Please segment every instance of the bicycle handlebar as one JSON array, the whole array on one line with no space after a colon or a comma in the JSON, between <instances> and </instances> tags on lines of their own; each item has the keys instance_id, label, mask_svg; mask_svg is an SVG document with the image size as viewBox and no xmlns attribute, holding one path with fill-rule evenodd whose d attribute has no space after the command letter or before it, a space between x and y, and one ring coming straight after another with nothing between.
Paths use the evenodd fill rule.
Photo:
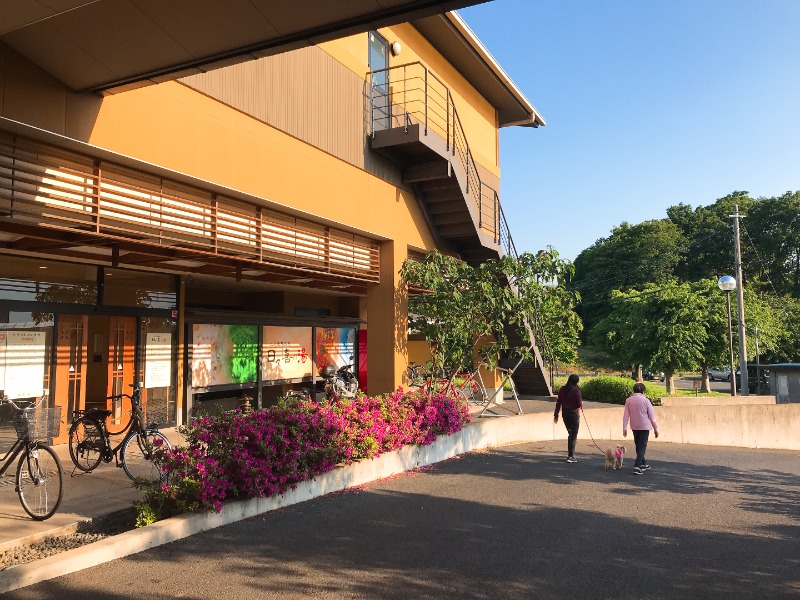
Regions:
<instances>
[{"instance_id":1,"label":"bicycle handlebar","mask_svg":"<svg viewBox=\"0 0 800 600\"><path fill-rule=\"evenodd\" d=\"M49 394L49 390L43 390L42 396L36 402L31 405L23 407L19 405L11 399L6 396L0 397L0 404L9 404L17 410L26 410L39 408L45 400Z\"/></svg>"}]
</instances>

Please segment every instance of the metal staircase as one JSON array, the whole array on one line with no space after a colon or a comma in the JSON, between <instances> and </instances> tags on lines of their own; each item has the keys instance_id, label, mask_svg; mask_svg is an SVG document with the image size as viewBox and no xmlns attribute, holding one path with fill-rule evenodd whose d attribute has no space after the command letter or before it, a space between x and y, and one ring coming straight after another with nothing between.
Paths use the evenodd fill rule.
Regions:
<instances>
[{"instance_id":1,"label":"metal staircase","mask_svg":"<svg viewBox=\"0 0 800 600\"><path fill-rule=\"evenodd\" d=\"M368 124L371 148L401 166L404 182L412 186L439 245L456 253L469 264L478 265L486 260L504 255L518 256L500 202L498 192L481 179L479 168L472 155L450 89L420 61L370 72L368 76L369 96ZM553 359L537 315L529 327L530 340L523 341L532 345L536 361L519 365L515 372L515 383L520 392L529 395L552 396ZM507 332L513 343L523 342L510 328Z\"/></svg>"}]
</instances>

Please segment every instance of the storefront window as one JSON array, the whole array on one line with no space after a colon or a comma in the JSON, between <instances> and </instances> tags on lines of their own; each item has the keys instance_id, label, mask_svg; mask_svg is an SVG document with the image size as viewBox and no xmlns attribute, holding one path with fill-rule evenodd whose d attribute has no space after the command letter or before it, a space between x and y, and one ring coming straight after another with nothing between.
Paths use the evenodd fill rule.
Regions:
<instances>
[{"instance_id":1,"label":"storefront window","mask_svg":"<svg viewBox=\"0 0 800 600\"><path fill-rule=\"evenodd\" d=\"M104 306L117 306L140 307L171 310L177 307L176 281L174 276L161 274L133 271L121 269L108 268L104 270Z\"/></svg>"},{"instance_id":2,"label":"storefront window","mask_svg":"<svg viewBox=\"0 0 800 600\"><path fill-rule=\"evenodd\" d=\"M258 354L258 328L254 325L236 325L194 324L192 330L191 363L192 387L203 388L214 386L257 382Z\"/></svg>"},{"instance_id":3,"label":"storefront window","mask_svg":"<svg viewBox=\"0 0 800 600\"><path fill-rule=\"evenodd\" d=\"M174 384L177 366L176 323L173 319L143 317L141 336L143 347L142 361L143 375L140 380L143 384L143 400L147 422L170 423L176 421Z\"/></svg>"},{"instance_id":4,"label":"storefront window","mask_svg":"<svg viewBox=\"0 0 800 600\"><path fill-rule=\"evenodd\" d=\"M95 305L97 298L97 267L35 259L23 258L5 255L2 259L3 263L2 277L0 277L0 300L23 301L33 301L51 303L84 304Z\"/></svg>"},{"instance_id":5,"label":"storefront window","mask_svg":"<svg viewBox=\"0 0 800 600\"><path fill-rule=\"evenodd\" d=\"M264 326L261 358L262 370L262 378L265 382L284 381L300 379L311 380L313 365L311 353L313 328L309 327Z\"/></svg>"},{"instance_id":6,"label":"storefront window","mask_svg":"<svg viewBox=\"0 0 800 600\"><path fill-rule=\"evenodd\" d=\"M333 365L338 368L347 365L354 365L356 353L355 345L356 337L356 328L329 328L317 327L316 332L315 359L318 372L328 365Z\"/></svg>"},{"instance_id":7,"label":"storefront window","mask_svg":"<svg viewBox=\"0 0 800 600\"><path fill-rule=\"evenodd\" d=\"M32 399L40 397L45 389L49 389L50 359L52 346L53 316L48 313L35 313L10 311L0 316L0 395L12 399Z\"/></svg>"}]
</instances>

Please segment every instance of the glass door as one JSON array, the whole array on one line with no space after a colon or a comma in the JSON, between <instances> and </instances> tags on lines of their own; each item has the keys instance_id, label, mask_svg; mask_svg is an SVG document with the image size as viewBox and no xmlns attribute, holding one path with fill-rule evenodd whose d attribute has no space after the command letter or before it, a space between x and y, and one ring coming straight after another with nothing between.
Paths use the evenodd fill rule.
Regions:
<instances>
[{"instance_id":1,"label":"glass door","mask_svg":"<svg viewBox=\"0 0 800 600\"><path fill-rule=\"evenodd\" d=\"M62 420L65 424L69 424L74 410L85 408L86 386L87 347L88 315L65 315L58 315L55 374L55 405L62 407ZM62 427L60 437L54 439L52 443L66 443L68 439L68 427Z\"/></svg>"},{"instance_id":2,"label":"glass door","mask_svg":"<svg viewBox=\"0 0 800 600\"><path fill-rule=\"evenodd\" d=\"M390 115L389 74L387 70L389 66L388 44L385 38L372 30L369 35L368 65L371 73L370 92L372 131L387 129L391 126Z\"/></svg>"},{"instance_id":3,"label":"glass door","mask_svg":"<svg viewBox=\"0 0 800 600\"><path fill-rule=\"evenodd\" d=\"M109 325L108 370L107 396L123 394L131 394L132 389L129 385L140 382L134 382L136 345L136 317L111 316ZM108 409L112 411L111 417L116 424L126 424L131 408L129 399L109 401Z\"/></svg>"}]
</instances>

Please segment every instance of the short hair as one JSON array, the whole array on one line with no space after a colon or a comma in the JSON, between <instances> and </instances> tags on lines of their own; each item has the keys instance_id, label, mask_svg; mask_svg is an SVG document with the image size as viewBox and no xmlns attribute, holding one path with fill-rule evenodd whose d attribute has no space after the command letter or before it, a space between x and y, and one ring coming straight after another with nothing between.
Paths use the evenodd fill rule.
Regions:
<instances>
[{"instance_id":1,"label":"short hair","mask_svg":"<svg viewBox=\"0 0 800 600\"><path fill-rule=\"evenodd\" d=\"M639 382L634 384L633 388L633 392L636 393L642 394L644 393L646 388L644 383Z\"/></svg>"}]
</instances>

